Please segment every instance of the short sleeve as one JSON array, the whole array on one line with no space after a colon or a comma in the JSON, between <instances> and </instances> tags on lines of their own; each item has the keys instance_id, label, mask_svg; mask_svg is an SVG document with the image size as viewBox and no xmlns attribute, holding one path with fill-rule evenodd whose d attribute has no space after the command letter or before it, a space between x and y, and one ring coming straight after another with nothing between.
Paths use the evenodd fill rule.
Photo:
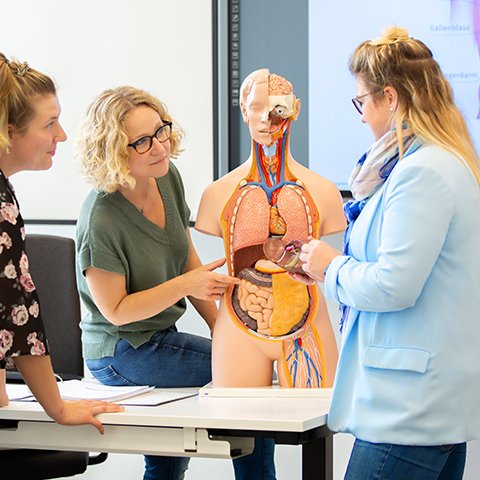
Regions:
<instances>
[{"instance_id":1,"label":"short sleeve","mask_svg":"<svg viewBox=\"0 0 480 480\"><path fill-rule=\"evenodd\" d=\"M92 267L107 271L124 275L126 274L125 263L122 259L124 254L119 244L118 236L112 235L112 231L102 228L102 216L100 212L100 215L92 215L89 222L89 226L77 238L77 261L83 275L87 268Z\"/></svg>"}]
</instances>

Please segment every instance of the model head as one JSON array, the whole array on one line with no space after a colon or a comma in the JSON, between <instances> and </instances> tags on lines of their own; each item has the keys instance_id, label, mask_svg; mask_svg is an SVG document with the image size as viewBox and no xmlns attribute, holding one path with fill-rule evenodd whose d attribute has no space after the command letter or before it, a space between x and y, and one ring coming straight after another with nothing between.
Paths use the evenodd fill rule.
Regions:
<instances>
[{"instance_id":1,"label":"model head","mask_svg":"<svg viewBox=\"0 0 480 480\"><path fill-rule=\"evenodd\" d=\"M240 105L244 121L248 124L252 138L257 142L264 145L269 145L285 131L288 121L294 121L298 118L301 104L300 100L294 97L292 84L276 74L270 74L269 69L260 69L249 74L242 84L240 91Z\"/></svg>"},{"instance_id":2,"label":"model head","mask_svg":"<svg viewBox=\"0 0 480 480\"><path fill-rule=\"evenodd\" d=\"M138 113L151 113L162 123L173 122L164 103L146 91L129 86L123 86L113 89L109 89L101 93L87 108L76 142L76 159L78 160L81 172L85 179L97 189L110 193L122 186L135 187L135 181L130 164L131 156L138 156L137 150L129 145L138 140L132 137L132 130L131 120L137 117ZM180 143L185 133L178 127L173 129L168 140L169 157L176 158L180 152ZM152 127L155 131L149 132L148 135L156 136L158 128Z\"/></svg>"}]
</instances>

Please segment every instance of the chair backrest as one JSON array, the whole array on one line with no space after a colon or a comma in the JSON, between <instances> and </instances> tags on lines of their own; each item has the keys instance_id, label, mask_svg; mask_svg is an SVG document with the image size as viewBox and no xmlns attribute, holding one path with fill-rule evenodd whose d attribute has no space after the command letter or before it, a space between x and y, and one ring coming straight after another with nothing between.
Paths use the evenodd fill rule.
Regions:
<instances>
[{"instance_id":1,"label":"chair backrest","mask_svg":"<svg viewBox=\"0 0 480 480\"><path fill-rule=\"evenodd\" d=\"M29 260L30 272L40 300L40 307L49 345L53 369L56 374L72 375L82 377L84 373L84 364L82 356L81 331L79 325L81 318L80 301L76 283L75 268L75 243L73 239L59 236L34 234L26 234L26 252Z\"/></svg>"},{"instance_id":2,"label":"chair backrest","mask_svg":"<svg viewBox=\"0 0 480 480\"><path fill-rule=\"evenodd\" d=\"M84 365L82 356L81 333L79 325L81 317L80 300L76 284L75 267L75 241L70 238L48 235L26 234L26 251L29 261L30 272L38 293L42 315L50 348L51 360L54 372L64 378L83 377ZM0 479L5 480L32 480L70 477L85 472L87 466L104 462L108 456L105 452L91 457L87 452L73 452L19 449L0 451Z\"/></svg>"}]
</instances>

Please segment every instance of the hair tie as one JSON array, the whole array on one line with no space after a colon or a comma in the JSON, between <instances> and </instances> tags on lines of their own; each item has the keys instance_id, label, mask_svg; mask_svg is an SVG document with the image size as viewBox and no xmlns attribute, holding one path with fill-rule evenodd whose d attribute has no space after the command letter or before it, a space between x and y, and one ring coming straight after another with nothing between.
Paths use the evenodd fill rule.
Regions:
<instances>
[{"instance_id":1,"label":"hair tie","mask_svg":"<svg viewBox=\"0 0 480 480\"><path fill-rule=\"evenodd\" d=\"M23 64L20 64L17 68L16 74L19 76L24 76L25 74L29 69L27 62L23 62Z\"/></svg>"}]
</instances>

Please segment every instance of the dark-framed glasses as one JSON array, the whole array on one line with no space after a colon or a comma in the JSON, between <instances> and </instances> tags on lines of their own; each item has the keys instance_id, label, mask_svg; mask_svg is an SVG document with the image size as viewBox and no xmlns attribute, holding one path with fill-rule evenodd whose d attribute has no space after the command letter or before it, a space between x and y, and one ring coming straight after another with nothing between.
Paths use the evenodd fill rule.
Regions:
<instances>
[{"instance_id":1,"label":"dark-framed glasses","mask_svg":"<svg viewBox=\"0 0 480 480\"><path fill-rule=\"evenodd\" d=\"M152 148L153 142L153 138L155 138L161 143L165 142L170 138L172 129L172 122L164 122L164 124L156 131L154 135L148 136L143 137L136 141L131 144L129 144L126 146L134 148L137 153L142 154L148 152Z\"/></svg>"},{"instance_id":2,"label":"dark-framed glasses","mask_svg":"<svg viewBox=\"0 0 480 480\"><path fill-rule=\"evenodd\" d=\"M363 104L364 103L359 100L369 95L374 94L380 92L382 89L382 87L371 92L369 92L363 95L353 98L352 101L357 111L361 114L363 113Z\"/></svg>"}]
</instances>

